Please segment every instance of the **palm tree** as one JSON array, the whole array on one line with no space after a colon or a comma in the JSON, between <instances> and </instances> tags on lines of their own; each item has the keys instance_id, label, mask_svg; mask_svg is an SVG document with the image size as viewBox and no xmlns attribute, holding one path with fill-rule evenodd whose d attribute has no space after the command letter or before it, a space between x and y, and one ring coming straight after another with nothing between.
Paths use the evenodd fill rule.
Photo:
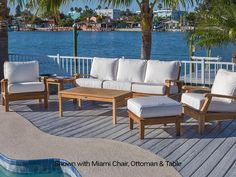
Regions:
<instances>
[{"instance_id":1,"label":"palm tree","mask_svg":"<svg viewBox=\"0 0 236 177\"><path fill-rule=\"evenodd\" d=\"M85 10L88 10L89 9L88 5L85 5Z\"/></svg>"},{"instance_id":2,"label":"palm tree","mask_svg":"<svg viewBox=\"0 0 236 177\"><path fill-rule=\"evenodd\" d=\"M100 9L102 8L100 4L97 6L97 9L101 10Z\"/></svg>"},{"instance_id":3,"label":"palm tree","mask_svg":"<svg viewBox=\"0 0 236 177\"><path fill-rule=\"evenodd\" d=\"M160 2L158 5L158 9L161 10L162 8L162 4Z\"/></svg>"},{"instance_id":4,"label":"palm tree","mask_svg":"<svg viewBox=\"0 0 236 177\"><path fill-rule=\"evenodd\" d=\"M190 35L192 35L194 39L195 45L206 48L207 53L207 57L211 55L211 48L216 45L221 46L225 44L232 43L236 44L236 2L232 0L207 0L209 1L203 3L199 8L196 14L196 24L195 31Z\"/></svg>"},{"instance_id":5,"label":"palm tree","mask_svg":"<svg viewBox=\"0 0 236 177\"><path fill-rule=\"evenodd\" d=\"M162 3L167 7L176 8L178 5L183 4L181 5L185 6L188 4L192 5L195 3L193 2L198 2L198 0L156 0L152 1L148 0L136 0L137 5L138 4L140 11L141 21L142 39L141 55L141 59L150 59L151 57L152 40L153 20L153 12L154 8L158 3ZM111 4L114 6L119 6L121 5L126 6L130 6L131 4L134 0L122 0L124 1L118 0L101 0L105 3Z\"/></svg>"},{"instance_id":6,"label":"palm tree","mask_svg":"<svg viewBox=\"0 0 236 177\"><path fill-rule=\"evenodd\" d=\"M0 3L0 79L4 78L3 77L3 64L5 60L8 60L8 28L7 17L8 13L7 4L7 0L2 0Z\"/></svg>"}]
</instances>

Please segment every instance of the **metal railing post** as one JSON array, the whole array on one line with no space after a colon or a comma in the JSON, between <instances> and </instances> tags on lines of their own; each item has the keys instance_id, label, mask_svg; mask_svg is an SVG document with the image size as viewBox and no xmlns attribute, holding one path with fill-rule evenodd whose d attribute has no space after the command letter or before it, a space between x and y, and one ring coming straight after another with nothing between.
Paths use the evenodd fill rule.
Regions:
<instances>
[{"instance_id":1,"label":"metal railing post","mask_svg":"<svg viewBox=\"0 0 236 177\"><path fill-rule=\"evenodd\" d=\"M201 78L202 82L201 80L202 84L203 85L205 86L205 59L203 59L201 65Z\"/></svg>"},{"instance_id":2,"label":"metal railing post","mask_svg":"<svg viewBox=\"0 0 236 177\"><path fill-rule=\"evenodd\" d=\"M60 66L60 54L57 54L57 62Z\"/></svg>"}]
</instances>

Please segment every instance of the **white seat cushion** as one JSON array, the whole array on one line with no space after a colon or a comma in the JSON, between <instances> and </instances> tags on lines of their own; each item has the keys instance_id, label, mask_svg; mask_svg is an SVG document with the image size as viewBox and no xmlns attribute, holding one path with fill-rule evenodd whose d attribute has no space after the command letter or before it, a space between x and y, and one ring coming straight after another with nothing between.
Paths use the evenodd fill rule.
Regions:
<instances>
[{"instance_id":1,"label":"white seat cushion","mask_svg":"<svg viewBox=\"0 0 236 177\"><path fill-rule=\"evenodd\" d=\"M101 80L116 80L117 72L118 63L118 59L100 58L96 58L96 56L93 60L90 74L91 76Z\"/></svg>"},{"instance_id":2,"label":"white seat cushion","mask_svg":"<svg viewBox=\"0 0 236 177\"><path fill-rule=\"evenodd\" d=\"M231 96L236 96L236 72L230 72L226 70L222 69L218 70L218 71L214 81L212 88L211 93L216 94L226 95ZM232 100L233 99L221 98L215 98L218 100L224 101L229 103L234 102L236 102L236 101Z\"/></svg>"},{"instance_id":3,"label":"white seat cushion","mask_svg":"<svg viewBox=\"0 0 236 177\"><path fill-rule=\"evenodd\" d=\"M113 81L104 81L103 84L103 88L108 89L122 90L127 91L131 91L131 82L127 82Z\"/></svg>"},{"instance_id":4,"label":"white seat cushion","mask_svg":"<svg viewBox=\"0 0 236 177\"><path fill-rule=\"evenodd\" d=\"M88 78L78 78L80 79L76 79L76 84L80 87L87 87L98 88L102 88L102 83L103 81L98 79Z\"/></svg>"},{"instance_id":5,"label":"white seat cushion","mask_svg":"<svg viewBox=\"0 0 236 177\"><path fill-rule=\"evenodd\" d=\"M165 83L165 80L174 80L178 79L179 67L179 62L175 61L171 61L169 62L149 60L147 63L147 66L145 80L144 82L147 83Z\"/></svg>"},{"instance_id":6,"label":"white seat cushion","mask_svg":"<svg viewBox=\"0 0 236 177\"><path fill-rule=\"evenodd\" d=\"M126 59L120 59L119 61L117 77L117 81L128 82L142 82L144 81L146 66L146 61L142 60Z\"/></svg>"},{"instance_id":7,"label":"white seat cushion","mask_svg":"<svg viewBox=\"0 0 236 177\"><path fill-rule=\"evenodd\" d=\"M129 99L127 105L128 109L132 112L139 117L146 118L159 117L174 116L181 115L182 111L182 107L180 103L166 96L153 96L151 97L142 97Z\"/></svg>"},{"instance_id":8,"label":"white seat cushion","mask_svg":"<svg viewBox=\"0 0 236 177\"><path fill-rule=\"evenodd\" d=\"M200 110L204 103L205 98L203 94L195 93L184 93L182 96L182 103L187 105L197 110ZM229 103L215 99L216 98L213 98L210 105L209 106L208 111L211 112L236 112L236 103Z\"/></svg>"},{"instance_id":9,"label":"white seat cushion","mask_svg":"<svg viewBox=\"0 0 236 177\"><path fill-rule=\"evenodd\" d=\"M37 61L31 61L29 62L5 62L4 65L4 78L7 79L9 84L23 82L34 82L39 81L39 66Z\"/></svg>"},{"instance_id":10,"label":"white seat cushion","mask_svg":"<svg viewBox=\"0 0 236 177\"><path fill-rule=\"evenodd\" d=\"M8 92L11 93L20 93L37 92L41 92L45 90L45 86L43 82L22 82L20 83L9 84L8 87Z\"/></svg>"},{"instance_id":11,"label":"white seat cushion","mask_svg":"<svg viewBox=\"0 0 236 177\"><path fill-rule=\"evenodd\" d=\"M132 86L132 91L135 92L141 93L156 94L165 94L166 90L166 86L164 84L160 84L144 83L133 83ZM178 93L178 87L176 85L172 85L174 86L171 86L170 91L171 94Z\"/></svg>"}]
</instances>

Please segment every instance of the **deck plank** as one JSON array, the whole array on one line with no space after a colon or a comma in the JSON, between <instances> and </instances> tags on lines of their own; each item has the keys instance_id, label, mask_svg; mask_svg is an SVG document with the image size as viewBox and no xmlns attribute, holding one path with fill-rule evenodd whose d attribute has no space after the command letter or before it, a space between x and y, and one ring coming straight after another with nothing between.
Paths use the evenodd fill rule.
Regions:
<instances>
[{"instance_id":1,"label":"deck plank","mask_svg":"<svg viewBox=\"0 0 236 177\"><path fill-rule=\"evenodd\" d=\"M234 145L227 153L224 157L216 166L208 176L211 177L220 176L224 176L229 170L233 163L234 164L236 160L235 151L236 153L236 144L234 144ZM234 174L235 173L235 169L231 169L234 170Z\"/></svg>"},{"instance_id":2,"label":"deck plank","mask_svg":"<svg viewBox=\"0 0 236 177\"><path fill-rule=\"evenodd\" d=\"M221 144L214 152L202 165L202 166L197 169L192 176L195 177L203 176L207 176L212 170L213 168L214 170L215 164L217 164L223 158L228 151L232 148L235 143L233 140L234 139L229 137L235 137L236 135L236 130L228 137L230 138L225 139L224 143ZM213 162L215 163L212 163Z\"/></svg>"},{"instance_id":3,"label":"deck plank","mask_svg":"<svg viewBox=\"0 0 236 177\"><path fill-rule=\"evenodd\" d=\"M217 136L206 144L206 146L190 161L186 164L186 160L185 163L186 165L180 170L181 174L192 175L192 173L196 171L209 157L226 139L226 137L230 136L232 133L232 129L235 128L235 124L233 123L231 123L228 127Z\"/></svg>"},{"instance_id":4,"label":"deck plank","mask_svg":"<svg viewBox=\"0 0 236 177\"><path fill-rule=\"evenodd\" d=\"M159 155L169 161L177 161L182 162L181 166L176 168L184 177L193 176L217 176L222 177L225 175L228 177L235 176L235 171L236 133L236 120L224 121L220 127L213 123L206 124L206 132L202 136L197 133L197 122L192 119L186 118L182 126L182 133L180 137L175 137L175 127L173 124L169 124L165 127L161 125L146 126L144 140L140 140L138 132L139 130L136 123L133 130L129 130L128 124L127 111L125 107L119 108L118 111L118 123L115 125L112 124L112 108L111 104L85 101L83 104L83 110L80 109L70 101L64 102L64 117L60 119L58 112L58 105L57 98L52 96L50 100L49 110L45 110L42 105L39 106L37 101L18 101L11 104L11 109L24 117L33 124L43 131L50 134L58 136L71 137L94 138L102 138L111 139L124 142L135 145L148 150Z\"/></svg>"},{"instance_id":5,"label":"deck plank","mask_svg":"<svg viewBox=\"0 0 236 177\"><path fill-rule=\"evenodd\" d=\"M233 164L224 177L235 177L236 175L236 159L234 163L235 164Z\"/></svg>"}]
</instances>

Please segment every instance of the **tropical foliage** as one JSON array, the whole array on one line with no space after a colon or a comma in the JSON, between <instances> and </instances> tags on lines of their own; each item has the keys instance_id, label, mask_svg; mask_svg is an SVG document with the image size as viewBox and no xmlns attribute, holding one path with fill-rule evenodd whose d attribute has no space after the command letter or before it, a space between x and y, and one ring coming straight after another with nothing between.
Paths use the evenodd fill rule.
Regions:
<instances>
[{"instance_id":1,"label":"tropical foliage","mask_svg":"<svg viewBox=\"0 0 236 177\"><path fill-rule=\"evenodd\" d=\"M201 4L197 10L195 15L196 19L194 20L196 20L195 24L196 24L195 30L189 35L189 39L193 39L194 44L197 46L203 47L207 49L207 55L210 55L210 51L213 46L222 46L229 43L235 43L236 45L236 1L234 0L208 0Z\"/></svg>"}]
</instances>

